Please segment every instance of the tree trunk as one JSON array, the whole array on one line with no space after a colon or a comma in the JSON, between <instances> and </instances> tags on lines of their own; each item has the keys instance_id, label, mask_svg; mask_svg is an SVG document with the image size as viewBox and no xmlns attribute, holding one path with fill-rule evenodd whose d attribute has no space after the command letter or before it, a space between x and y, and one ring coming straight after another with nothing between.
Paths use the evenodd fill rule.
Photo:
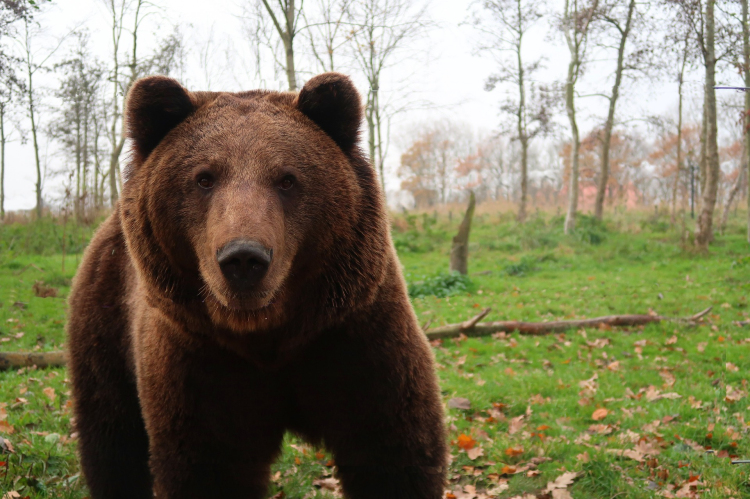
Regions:
<instances>
[{"instance_id":1,"label":"tree trunk","mask_svg":"<svg viewBox=\"0 0 750 499\"><path fill-rule=\"evenodd\" d=\"M750 243L750 92L744 91L744 116L745 120L744 139L745 149L746 153L745 158L747 171L748 187L747 200L748 208L747 217L748 215L747 232L747 242ZM742 0L742 22L744 73L744 81L746 87L750 87L750 27L747 22L750 22L748 11L748 0Z\"/></svg>"},{"instance_id":2,"label":"tree trunk","mask_svg":"<svg viewBox=\"0 0 750 499\"><path fill-rule=\"evenodd\" d=\"M37 219L41 219L42 215L43 202L42 195L42 177L41 164L39 154L39 149L35 111L33 95L33 88L32 83L33 73L31 69L31 65L29 60L28 69L28 74L29 82L27 87L28 91L27 96L29 100L29 112L33 142L33 147L35 158L35 163L37 176L37 180L35 185L36 197L36 215Z\"/></svg>"},{"instance_id":3,"label":"tree trunk","mask_svg":"<svg viewBox=\"0 0 750 499\"><path fill-rule=\"evenodd\" d=\"M0 102L0 221L5 220L5 211L4 207L5 195L4 183L5 169L5 148L6 144L5 127L5 104Z\"/></svg>"},{"instance_id":4,"label":"tree trunk","mask_svg":"<svg viewBox=\"0 0 750 499\"><path fill-rule=\"evenodd\" d=\"M678 81L678 113L677 146L676 169L675 178L673 186L672 199L672 223L676 223L676 208L677 194L679 186L679 181L682 170L682 132L683 110L683 96L684 74L687 61L689 36L686 34L684 51L683 52L683 58Z\"/></svg>"},{"instance_id":5,"label":"tree trunk","mask_svg":"<svg viewBox=\"0 0 750 499\"><path fill-rule=\"evenodd\" d=\"M468 207L464 217L459 227L458 234L452 239L452 247L450 257L450 272L458 272L464 275L468 274L468 246L472 220L475 208L475 196L473 191L470 191L470 197Z\"/></svg>"},{"instance_id":6,"label":"tree trunk","mask_svg":"<svg viewBox=\"0 0 750 499\"><path fill-rule=\"evenodd\" d=\"M723 235L728 220L731 207L744 181L746 158L747 151L743 150L742 160L739 167L739 174L726 199L719 227L719 232Z\"/></svg>"},{"instance_id":7,"label":"tree trunk","mask_svg":"<svg viewBox=\"0 0 750 499\"><path fill-rule=\"evenodd\" d=\"M517 121L518 135L521 146L521 193L517 218L518 223L525 223L527 216L528 182L528 154L529 138L527 133L526 112L525 83L525 74L522 57L522 44L523 30L521 29L523 16L521 9L521 1L517 0L516 6L518 10L517 14L519 22L518 41L516 48L518 75L519 104L518 108Z\"/></svg>"},{"instance_id":8,"label":"tree trunk","mask_svg":"<svg viewBox=\"0 0 750 499\"><path fill-rule=\"evenodd\" d=\"M618 49L618 55L615 80L609 100L609 109L604 131L604 139L602 145L602 162L598 188L595 203L595 217L600 221L603 216L603 208L609 176L609 159L611 140L613 129L616 105L619 95L619 90L621 83L624 64L624 55L626 43L631 27L633 15L635 8L635 0L631 0L628 9L628 13L625 27L621 32L620 43Z\"/></svg>"},{"instance_id":9,"label":"tree trunk","mask_svg":"<svg viewBox=\"0 0 750 499\"><path fill-rule=\"evenodd\" d=\"M575 229L578 199L579 155L580 141L576 118L575 101L574 103L575 91L575 80L576 70L578 63L578 54L571 53L571 59L568 70L568 77L566 85L566 109L571 129L572 138L570 163L571 167L569 182L568 203L568 208L565 220L564 230L565 234L571 234Z\"/></svg>"},{"instance_id":10,"label":"tree trunk","mask_svg":"<svg viewBox=\"0 0 750 499\"><path fill-rule=\"evenodd\" d=\"M713 236L713 218L718 187L719 173L719 164L717 134L717 120L715 87L715 69L716 65L715 46L715 31L714 14L715 0L708 0L706 6L706 38L705 69L706 115L707 121L706 150L707 154L706 163L705 190L702 194L702 205L698 223L698 233L696 237L696 246L700 249L706 251Z\"/></svg>"}]
</instances>

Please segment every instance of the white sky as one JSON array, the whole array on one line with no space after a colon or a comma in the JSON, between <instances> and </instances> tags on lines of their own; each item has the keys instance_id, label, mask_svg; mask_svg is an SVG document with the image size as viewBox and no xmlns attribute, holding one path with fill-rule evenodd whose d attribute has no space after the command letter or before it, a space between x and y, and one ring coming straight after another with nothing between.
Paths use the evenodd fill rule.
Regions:
<instances>
[{"instance_id":1,"label":"white sky","mask_svg":"<svg viewBox=\"0 0 750 499\"><path fill-rule=\"evenodd\" d=\"M428 13L438 26L416 47L415 56L390 70L393 79L408 79L410 88L420 89L419 99L431 102L430 110L422 109L401 114L394 120L391 145L387 165L392 173L387 177L389 191L398 189L398 181L393 174L400 155L400 139L416 124L446 116L485 132L495 129L502 119L497 108L505 90L484 91L484 81L494 70L494 62L488 55L477 55L475 49L476 35L469 26L460 24L468 18L471 0L429 0ZM146 55L152 52L157 40L169 34L177 24L188 42L188 68L182 82L195 91L206 86L206 73L212 73L211 90L247 90L258 86L251 82L239 61L252 59L251 49L242 36L241 23L238 18L243 0L152 0L161 10L150 16L139 41L139 54ZM103 60L110 60L111 42L107 13L100 0L55 0L38 19L49 33L37 42L40 54L55 44L55 39L76 26L86 26L91 33L92 52ZM658 81L627 83L622 93L619 118L624 121L653 114L676 114L677 88L674 77L664 76ZM29 142L24 145L13 143L8 147L6 169L6 210L31 209L35 204L35 171L33 150ZM568 52L560 35L548 35L550 28L546 20L542 20L536 29L528 35L525 56L529 59L544 54L546 68L537 75L541 82L563 81L567 68ZM597 63L584 77L579 86L579 93L609 93L611 85L610 72L614 65L615 53L597 53ZM602 120L606 112L606 101L598 96L579 100L582 136ZM55 154L55 145L42 136L41 150L49 169L60 168L61 157ZM215 49L208 70L201 67L199 54L213 30ZM688 75L687 91L696 97L702 85L700 70ZM45 198L59 197L60 180L48 179L45 183ZM40 111L43 127L54 110L55 100L46 96L46 105ZM50 95L58 83L53 75L45 75L38 80ZM272 81L272 75L266 71L267 88L285 89L285 81ZM739 76L729 72L719 83L740 85ZM560 115L561 133L567 134L566 120ZM233 54L231 65L226 62L227 46ZM67 54L63 46L53 59L59 59ZM687 114L695 116L697 107L694 101ZM353 72L362 92L366 91L359 77ZM628 126L644 126L633 119Z\"/></svg>"}]
</instances>

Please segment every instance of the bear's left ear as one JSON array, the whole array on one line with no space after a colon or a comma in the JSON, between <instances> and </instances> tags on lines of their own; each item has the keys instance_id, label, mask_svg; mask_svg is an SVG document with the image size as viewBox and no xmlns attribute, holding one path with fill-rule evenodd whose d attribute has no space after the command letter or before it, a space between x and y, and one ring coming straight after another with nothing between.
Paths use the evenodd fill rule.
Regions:
<instances>
[{"instance_id":1,"label":"bear's left ear","mask_svg":"<svg viewBox=\"0 0 750 499\"><path fill-rule=\"evenodd\" d=\"M362 108L359 94L350 79L343 74L330 72L315 76L306 83L295 100L295 106L313 121L337 143L345 153L349 153L355 145L358 139L360 125L362 118Z\"/></svg>"},{"instance_id":2,"label":"bear's left ear","mask_svg":"<svg viewBox=\"0 0 750 499\"><path fill-rule=\"evenodd\" d=\"M139 80L135 82L128 93L125 112L127 136L134 140L134 150L136 162L142 162L171 130L189 116L196 109L188 93L176 80L163 76L151 76Z\"/></svg>"}]
</instances>

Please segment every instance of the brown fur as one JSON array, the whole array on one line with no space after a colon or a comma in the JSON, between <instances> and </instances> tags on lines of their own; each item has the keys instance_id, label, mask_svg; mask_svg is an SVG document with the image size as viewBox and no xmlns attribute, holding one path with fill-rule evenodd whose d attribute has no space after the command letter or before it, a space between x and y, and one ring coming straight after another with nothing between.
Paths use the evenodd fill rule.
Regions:
<instances>
[{"instance_id":1,"label":"brown fur","mask_svg":"<svg viewBox=\"0 0 750 499\"><path fill-rule=\"evenodd\" d=\"M115 498L262 498L267 490L269 470L286 430L332 450L346 496L352 498L442 498L446 451L442 408L430 349L412 311L390 238L381 193L373 170L356 145L361 117L361 99L348 78L331 72L311 79L299 94L268 92L223 93L187 92L175 81L161 76L139 80L129 93L126 126L134 148L120 203L94 237L78 273L70 299L69 342L82 467L94 499ZM266 275L250 293L233 291L217 263L218 250L237 238L250 239L274 252ZM208 174L213 188L203 190L197 182ZM291 189L281 182L291 175L296 179Z\"/></svg>"}]
</instances>

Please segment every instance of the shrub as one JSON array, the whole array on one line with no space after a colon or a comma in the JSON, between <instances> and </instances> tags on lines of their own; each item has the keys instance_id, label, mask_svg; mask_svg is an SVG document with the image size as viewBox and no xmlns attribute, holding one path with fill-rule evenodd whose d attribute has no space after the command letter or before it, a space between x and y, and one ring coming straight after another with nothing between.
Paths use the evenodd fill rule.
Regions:
<instances>
[{"instance_id":1,"label":"shrub","mask_svg":"<svg viewBox=\"0 0 750 499\"><path fill-rule=\"evenodd\" d=\"M455 272L446 273L442 272L432 276L423 278L424 280L408 283L408 293L411 298L415 298L429 296L433 295L439 298L443 298L449 296L469 291L472 283L468 276Z\"/></svg>"}]
</instances>

